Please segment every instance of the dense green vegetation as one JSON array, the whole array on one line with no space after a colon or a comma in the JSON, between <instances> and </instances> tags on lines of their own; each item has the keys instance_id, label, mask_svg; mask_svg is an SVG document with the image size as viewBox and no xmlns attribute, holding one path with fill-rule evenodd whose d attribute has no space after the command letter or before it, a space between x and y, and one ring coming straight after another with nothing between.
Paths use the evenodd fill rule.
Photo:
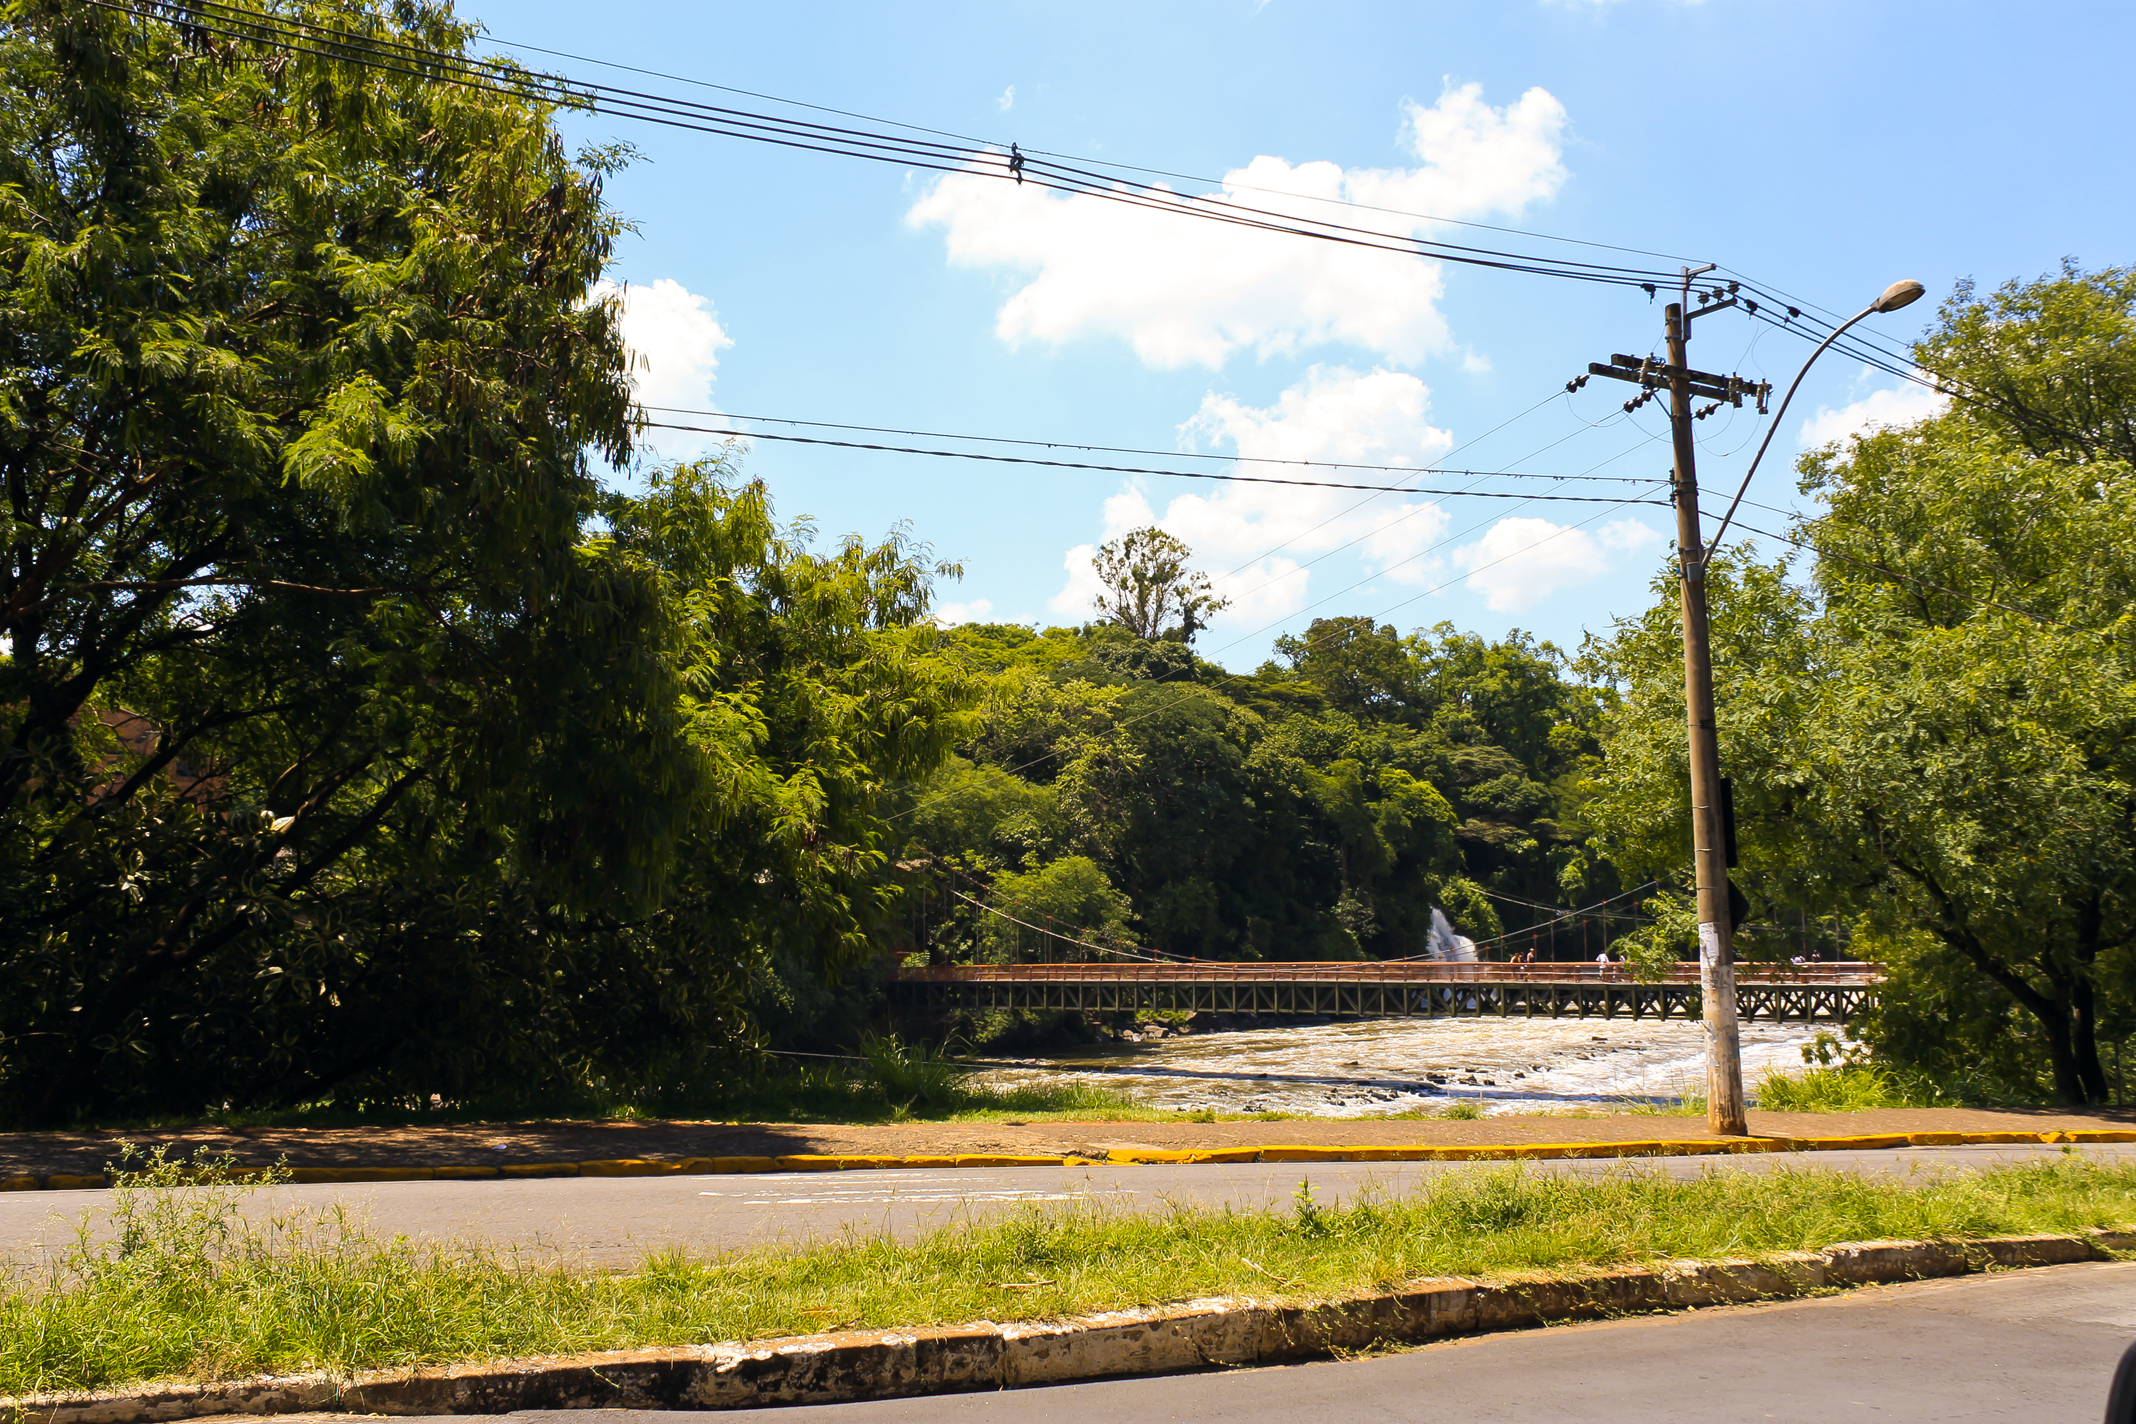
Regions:
<instances>
[{"instance_id":1,"label":"dense green vegetation","mask_svg":"<svg viewBox=\"0 0 2136 1424\"><path fill-rule=\"evenodd\" d=\"M619 225L599 194L617 153L564 154L544 108L517 98L229 42L87 6L20 2L0 21L0 458L8 498L0 529L0 1121L540 1090L604 1075L652 1076L747 1032L740 1005L782 956L829 971L865 960L899 893L884 880L879 788L927 773L965 731L977 689L924 621L935 565L903 537L819 550L717 461L661 474L641 498L605 490L597 461L631 451L630 394L613 303L587 300ZM456 51L468 33L442 9L397 5L393 21L331 5L333 18Z\"/></svg>"},{"instance_id":2,"label":"dense green vegetation","mask_svg":"<svg viewBox=\"0 0 2136 1424\"><path fill-rule=\"evenodd\" d=\"M1040 1210L939 1230L910 1243L869 1235L795 1249L775 1246L713 1259L664 1254L625 1274L573 1270L570 1262L371 1239L341 1214L252 1219L239 1214L242 1188L176 1185L168 1168L116 1192L117 1241L77 1247L47 1278L0 1281L0 1394L74 1390L160 1377L222 1378L266 1371L329 1370L772 1337L820 1330L1049 1317L1219 1296L1313 1300L1387 1289L1424 1276L1494 1277L1686 1258L1741 1258L1865 1239L1942 1239L2125 1226L2136 1213L2136 1169L2069 1160L1945 1176L1881 1179L1815 1170L1714 1171L1686 1180L1641 1171L1590 1177L1482 1167L1441 1178L1424 1194L1328 1207L1302 1182L1290 1212L1228 1212L1183 1207L1152 1215Z\"/></svg>"},{"instance_id":3,"label":"dense green vegetation","mask_svg":"<svg viewBox=\"0 0 2136 1424\"><path fill-rule=\"evenodd\" d=\"M634 417L615 305L596 288L621 225L600 190L626 152L565 153L542 103L215 37L108 8L6 0L0 26L0 1124L387 1103L678 1102L748 1072L761 1046L849 1047L876 1011L873 967L902 958L1001 960L1093 941L1143 954L1338 960L1420 954L1437 908L1477 941L1652 880L1664 886L1623 946L1650 963L1688 952L1681 685L1672 591L1570 660L1538 641L1325 617L1249 674L1198 657L1194 636L1223 605L1175 536L1138 529L1098 553L1104 594L1081 627L934 626L935 586L958 572L901 529L877 543L784 522L729 459L647 470L621 494L608 471L633 459ZM2136 275L2071 271L1950 301L1915 355L1960 394L1949 414L1811 456L1801 556L1767 567L1731 554L1712 580L1723 755L1740 811L1745 955L1779 957L1811 942L1890 964L1884 1003L1843 1055L1969 1097L2105 1098L2103 1049L2136 1029L2136 324ZM470 32L440 4L277 4L456 53Z\"/></svg>"},{"instance_id":4,"label":"dense green vegetation","mask_svg":"<svg viewBox=\"0 0 2136 1424\"><path fill-rule=\"evenodd\" d=\"M1170 953L1225 958L1346 959L1423 953L1435 905L1477 940L1500 932L1503 908L1486 891L1551 905L1615 889L1608 869L1586 853L1578 778L1592 752L1597 698L1566 679L1554 649L1519 636L1495 645L1445 626L1406 636L1363 619L1327 619L1280 646L1285 659L1236 677L1197 658L1183 637L1138 639L1116 624L1039 631L1013 626L960 626L948 638L990 685L980 733L912 796L907 856L931 856L996 889L995 903L1019 916ZM989 949L989 924L930 926L930 950Z\"/></svg>"},{"instance_id":5,"label":"dense green vegetation","mask_svg":"<svg viewBox=\"0 0 2136 1424\"><path fill-rule=\"evenodd\" d=\"M2136 272L2070 270L1983 297L1957 292L1916 355L1960 392L1948 414L1812 454L1802 462L1803 488L1824 506L1793 531L1808 554L1761 566L1740 549L1713 571L1715 672L1724 767L1734 779L1751 950L1779 954L1800 925L1817 922L1893 972L1880 1009L1859 1027L1864 1047L1885 1063L1979 1096L2052 1094L2072 1103L2109 1099L2101 1046L2136 1029L2136 469ZM1667 598L1587 650L1586 671L1622 690L1606 724L1590 810L1605 851L1628 875L1665 874L1687 861L1681 690L1675 615ZM1689 915L1662 907L1661 921L1688 930Z\"/></svg>"}]
</instances>

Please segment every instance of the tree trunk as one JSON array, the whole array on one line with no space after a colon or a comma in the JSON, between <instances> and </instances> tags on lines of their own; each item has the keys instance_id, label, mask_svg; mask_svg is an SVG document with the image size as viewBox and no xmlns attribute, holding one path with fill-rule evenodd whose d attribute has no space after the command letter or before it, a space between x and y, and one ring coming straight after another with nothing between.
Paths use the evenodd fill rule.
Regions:
<instances>
[{"instance_id":1,"label":"tree trunk","mask_svg":"<svg viewBox=\"0 0 2136 1424\"><path fill-rule=\"evenodd\" d=\"M2046 1013L2028 1004L2042 1024L2052 1071L2056 1098L2064 1104L2081 1106L2086 1100L2085 1090L2078 1068L2073 1040L2071 1017L2064 1002L2057 998Z\"/></svg>"},{"instance_id":2,"label":"tree trunk","mask_svg":"<svg viewBox=\"0 0 2136 1424\"><path fill-rule=\"evenodd\" d=\"M2103 1104L2109 1101L2109 1087L2097 1050L2097 1019L2095 990L2088 975L2079 974L2071 987L2071 1027L2073 1066L2083 1095L2080 1101Z\"/></svg>"}]
</instances>

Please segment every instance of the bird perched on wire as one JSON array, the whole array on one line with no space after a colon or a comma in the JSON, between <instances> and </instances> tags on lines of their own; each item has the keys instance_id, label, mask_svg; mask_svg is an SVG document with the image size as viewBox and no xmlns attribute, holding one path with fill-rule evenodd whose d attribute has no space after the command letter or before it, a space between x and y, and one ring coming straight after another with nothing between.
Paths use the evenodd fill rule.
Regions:
<instances>
[{"instance_id":1,"label":"bird perched on wire","mask_svg":"<svg viewBox=\"0 0 2136 1424\"><path fill-rule=\"evenodd\" d=\"M1017 145L1012 142L1009 166L1009 172L1020 186L1023 181L1023 172L1025 160Z\"/></svg>"}]
</instances>

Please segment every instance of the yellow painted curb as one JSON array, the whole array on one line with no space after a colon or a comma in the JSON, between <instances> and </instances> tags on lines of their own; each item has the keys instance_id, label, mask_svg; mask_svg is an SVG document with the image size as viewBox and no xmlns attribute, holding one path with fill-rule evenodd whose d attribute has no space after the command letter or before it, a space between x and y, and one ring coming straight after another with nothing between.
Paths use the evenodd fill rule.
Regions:
<instances>
[{"instance_id":1,"label":"yellow painted curb","mask_svg":"<svg viewBox=\"0 0 2136 1424\"><path fill-rule=\"evenodd\" d=\"M646 1159L614 1159L582 1162L578 1164L578 1175L585 1177L619 1177L675 1174L680 1170L679 1163Z\"/></svg>"},{"instance_id":2,"label":"yellow painted curb","mask_svg":"<svg viewBox=\"0 0 2136 1424\"><path fill-rule=\"evenodd\" d=\"M289 1180L302 1184L566 1177L617 1177L885 1169L939 1169L1034 1166L1163 1165L1266 1163L1561 1160L1888 1149L1932 1146L2136 1142L2136 1130L2082 1130L2061 1131L1925 1132L1796 1138L1779 1137L1667 1139L1597 1142L1412 1146L1275 1144L1229 1148L1180 1149L1126 1148L1108 1150L1103 1158L1007 1153L903 1156L884 1154L812 1154L705 1157L410 1167L303 1167L289 1169ZM0 1177L0 1191L88 1189L108 1186L104 1174L52 1174ZM239 1168L236 1177L256 1180L272 1169Z\"/></svg>"},{"instance_id":3,"label":"yellow painted curb","mask_svg":"<svg viewBox=\"0 0 2136 1424\"><path fill-rule=\"evenodd\" d=\"M696 1172L714 1174L763 1173L781 1170L778 1159L767 1156L725 1156L706 1159L685 1159L686 1163L699 1163L704 1164L691 1169Z\"/></svg>"},{"instance_id":4,"label":"yellow painted curb","mask_svg":"<svg viewBox=\"0 0 2136 1424\"><path fill-rule=\"evenodd\" d=\"M1821 1137L1798 1139L1802 1150L1872 1150L1907 1147L1911 1145L1908 1134L1895 1133L1838 1137Z\"/></svg>"}]
</instances>

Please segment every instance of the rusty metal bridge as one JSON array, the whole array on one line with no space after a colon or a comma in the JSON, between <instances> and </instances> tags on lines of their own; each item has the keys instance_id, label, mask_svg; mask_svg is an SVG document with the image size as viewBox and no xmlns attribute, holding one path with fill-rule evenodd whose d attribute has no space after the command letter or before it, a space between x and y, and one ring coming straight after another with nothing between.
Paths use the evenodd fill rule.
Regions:
<instances>
[{"instance_id":1,"label":"rusty metal bridge","mask_svg":"<svg viewBox=\"0 0 2136 1424\"><path fill-rule=\"evenodd\" d=\"M888 984L894 1001L921 1009L990 1008L1116 1012L1163 1010L1344 1017L1431 1017L1435 1016L1697 1018L1701 1012L1698 964L1679 962L1657 980L1635 980L1626 966L1571 963L1374 963L1193 961L1173 963L1107 963L924 967L897 970ZM1737 964L1737 1009L1743 1019L1845 1022L1875 999L1883 977L1880 965L1863 962L1825 962L1800 965Z\"/></svg>"}]
</instances>

